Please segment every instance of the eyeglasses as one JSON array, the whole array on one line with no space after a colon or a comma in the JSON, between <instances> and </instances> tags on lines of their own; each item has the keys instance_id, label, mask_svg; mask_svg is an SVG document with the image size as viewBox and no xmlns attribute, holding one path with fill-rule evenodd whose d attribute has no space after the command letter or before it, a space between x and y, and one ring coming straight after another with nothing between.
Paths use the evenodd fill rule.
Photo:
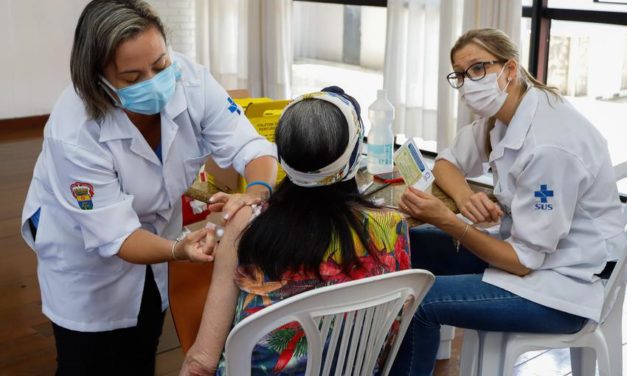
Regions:
<instances>
[{"instance_id":1,"label":"eyeglasses","mask_svg":"<svg viewBox=\"0 0 627 376\"><path fill-rule=\"evenodd\" d=\"M491 64L500 64L506 62L502 60L496 60L492 61L477 62L473 64L463 72L452 72L446 76L449 83L453 88L458 89L462 87L464 83L464 77L468 77L471 81L478 81L484 78L486 74L486 65Z\"/></svg>"}]
</instances>

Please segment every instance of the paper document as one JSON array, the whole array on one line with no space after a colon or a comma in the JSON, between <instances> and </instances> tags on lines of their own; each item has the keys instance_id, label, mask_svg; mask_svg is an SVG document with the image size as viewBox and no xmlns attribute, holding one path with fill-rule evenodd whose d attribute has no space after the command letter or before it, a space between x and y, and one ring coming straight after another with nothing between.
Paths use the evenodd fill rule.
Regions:
<instances>
[{"instance_id":1,"label":"paper document","mask_svg":"<svg viewBox=\"0 0 627 376\"><path fill-rule=\"evenodd\" d=\"M424 191L430 187L434 180L431 170L429 169L414 140L410 138L394 154L394 162L398 169L406 184L422 191Z\"/></svg>"}]
</instances>

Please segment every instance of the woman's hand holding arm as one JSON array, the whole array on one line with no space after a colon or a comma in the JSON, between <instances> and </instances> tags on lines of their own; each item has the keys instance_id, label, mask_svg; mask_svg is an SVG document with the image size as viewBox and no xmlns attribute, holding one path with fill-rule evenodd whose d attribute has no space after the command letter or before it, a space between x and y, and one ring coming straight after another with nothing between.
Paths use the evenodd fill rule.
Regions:
<instances>
[{"instance_id":1,"label":"woman's hand holding arm","mask_svg":"<svg viewBox=\"0 0 627 376\"><path fill-rule=\"evenodd\" d=\"M460 213L470 220L474 223L491 222L497 222L504 213L498 204L490 200L484 192L476 192L478 193L473 193L462 201L458 206Z\"/></svg>"},{"instance_id":2,"label":"woman's hand holding arm","mask_svg":"<svg viewBox=\"0 0 627 376\"><path fill-rule=\"evenodd\" d=\"M409 187L401 197L400 208L413 217L433 225L439 228L453 237L480 258L492 265L516 275L523 276L532 271L521 264L511 244L496 238L476 229L463 221L453 213L436 197L428 193Z\"/></svg>"},{"instance_id":3,"label":"woman's hand holding arm","mask_svg":"<svg viewBox=\"0 0 627 376\"><path fill-rule=\"evenodd\" d=\"M218 212L222 211L224 214L224 221L226 222L235 215L235 213L243 207L259 203L268 199L271 193L265 184L256 184L248 187L246 193L242 194L229 194L221 192L215 194L210 198L209 209L214 212ZM266 183L269 187L273 187L276 180L277 170L277 163L275 157L263 156L253 160L246 166L245 173L246 182L261 182Z\"/></svg>"},{"instance_id":4,"label":"woman's hand holding arm","mask_svg":"<svg viewBox=\"0 0 627 376\"><path fill-rule=\"evenodd\" d=\"M491 201L484 192L474 193L470 188L465 178L457 167L447 160L441 159L436 162L433 171L438 186L454 200L462 215L469 219L474 223L489 222L497 222L503 214L502 210L499 205Z\"/></svg>"},{"instance_id":5,"label":"woman's hand holding arm","mask_svg":"<svg viewBox=\"0 0 627 376\"><path fill-rule=\"evenodd\" d=\"M237 212L225 229L225 233L215 252L216 259L209 292L205 304L200 328L195 342L188 352L179 375L211 375L215 374L227 337L233 322L239 289L234 282L234 276L237 265L237 250L240 233L247 225L251 215L251 211L248 207Z\"/></svg>"}]
</instances>

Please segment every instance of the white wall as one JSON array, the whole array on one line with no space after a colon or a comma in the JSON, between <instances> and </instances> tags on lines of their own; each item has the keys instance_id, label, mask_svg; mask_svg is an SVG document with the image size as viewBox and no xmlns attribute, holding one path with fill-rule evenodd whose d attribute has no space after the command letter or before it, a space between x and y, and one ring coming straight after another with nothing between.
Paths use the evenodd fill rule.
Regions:
<instances>
[{"instance_id":1,"label":"white wall","mask_svg":"<svg viewBox=\"0 0 627 376\"><path fill-rule=\"evenodd\" d=\"M81 12L89 0L0 0L0 119L6 119L39 115L50 113L55 101L63 89L70 84L69 62L74 30ZM170 40L174 49L195 58L195 2L191 0L149 0L162 17L170 36Z\"/></svg>"},{"instance_id":2,"label":"white wall","mask_svg":"<svg viewBox=\"0 0 627 376\"><path fill-rule=\"evenodd\" d=\"M195 60L196 56L196 40L195 42L196 17L195 8L196 4L195 0L147 0L156 10L160 16L166 28L170 44L175 51L180 52Z\"/></svg>"},{"instance_id":3,"label":"white wall","mask_svg":"<svg viewBox=\"0 0 627 376\"><path fill-rule=\"evenodd\" d=\"M70 83L69 72L69 60L74 29L82 9L89 0L0 0L0 119L40 115L49 113L56 99L65 86Z\"/></svg>"}]
</instances>

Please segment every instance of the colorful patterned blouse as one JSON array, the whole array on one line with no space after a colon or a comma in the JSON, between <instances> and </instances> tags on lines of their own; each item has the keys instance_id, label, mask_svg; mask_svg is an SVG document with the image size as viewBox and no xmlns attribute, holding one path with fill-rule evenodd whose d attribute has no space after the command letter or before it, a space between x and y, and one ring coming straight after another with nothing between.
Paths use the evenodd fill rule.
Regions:
<instances>
[{"instance_id":1,"label":"colorful patterned blouse","mask_svg":"<svg viewBox=\"0 0 627 376\"><path fill-rule=\"evenodd\" d=\"M365 249L354 231L355 248L362 266L352 270L349 274L343 272L341 266L341 254L338 249L338 243L332 240L331 244L319 269L322 280L314 274L301 271L284 273L280 281L271 281L260 269L240 266L236 273L235 280L241 291L237 304L234 325L250 315L278 301L315 288L410 268L408 233L406 220L398 212L385 210L362 210L362 222L370 241L369 248L377 250L376 259ZM306 367L307 344L302 328L293 321L281 327L265 336L254 348L252 358L252 375L304 375ZM217 374L224 375L224 362L221 360Z\"/></svg>"}]
</instances>

